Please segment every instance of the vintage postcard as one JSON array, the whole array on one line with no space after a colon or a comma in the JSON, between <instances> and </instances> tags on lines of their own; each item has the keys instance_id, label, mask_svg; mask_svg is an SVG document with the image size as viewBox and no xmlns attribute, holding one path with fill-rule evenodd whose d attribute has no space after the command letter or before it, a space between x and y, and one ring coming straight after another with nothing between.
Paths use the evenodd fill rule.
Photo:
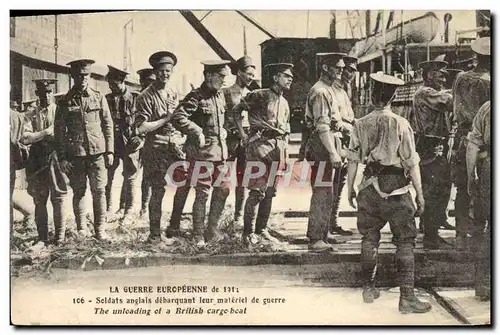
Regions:
<instances>
[{"instance_id":1,"label":"vintage postcard","mask_svg":"<svg viewBox=\"0 0 500 335\"><path fill-rule=\"evenodd\" d=\"M207 10L78 12L10 12L10 256L11 324L18 326L49 325L309 325L335 326L406 325L422 326L491 325L491 60L491 15L489 10Z\"/></svg>"}]
</instances>

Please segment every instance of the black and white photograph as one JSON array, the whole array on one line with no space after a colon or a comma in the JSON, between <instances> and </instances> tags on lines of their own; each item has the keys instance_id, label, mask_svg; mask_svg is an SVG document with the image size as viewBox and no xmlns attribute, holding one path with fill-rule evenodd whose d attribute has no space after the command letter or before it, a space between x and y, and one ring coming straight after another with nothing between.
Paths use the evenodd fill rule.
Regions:
<instances>
[{"instance_id":1,"label":"black and white photograph","mask_svg":"<svg viewBox=\"0 0 500 335\"><path fill-rule=\"evenodd\" d=\"M492 326L492 167L491 128L492 14L490 10L407 10L401 9L291 10L276 10L108 10L104 11L10 10L10 232L9 236L10 324L16 326L157 325L210 326Z\"/></svg>"}]
</instances>

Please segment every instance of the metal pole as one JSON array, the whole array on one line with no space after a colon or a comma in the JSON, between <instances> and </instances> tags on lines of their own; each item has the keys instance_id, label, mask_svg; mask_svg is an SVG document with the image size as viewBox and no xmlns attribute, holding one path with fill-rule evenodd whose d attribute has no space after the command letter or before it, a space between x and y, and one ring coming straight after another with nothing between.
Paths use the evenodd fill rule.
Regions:
<instances>
[{"instance_id":1,"label":"metal pole","mask_svg":"<svg viewBox=\"0 0 500 335\"><path fill-rule=\"evenodd\" d=\"M382 56L382 70L385 74L386 70L386 30L384 16L384 11L381 11L381 17L382 35L383 39Z\"/></svg>"},{"instance_id":2,"label":"metal pole","mask_svg":"<svg viewBox=\"0 0 500 335\"><path fill-rule=\"evenodd\" d=\"M55 63L57 66L58 62L58 15L54 15L55 19L55 34L54 39ZM54 91L58 92L58 90L59 86L57 81L56 82L55 84L56 90ZM56 69L55 74L55 79L57 80L58 78L58 73Z\"/></svg>"}]
</instances>

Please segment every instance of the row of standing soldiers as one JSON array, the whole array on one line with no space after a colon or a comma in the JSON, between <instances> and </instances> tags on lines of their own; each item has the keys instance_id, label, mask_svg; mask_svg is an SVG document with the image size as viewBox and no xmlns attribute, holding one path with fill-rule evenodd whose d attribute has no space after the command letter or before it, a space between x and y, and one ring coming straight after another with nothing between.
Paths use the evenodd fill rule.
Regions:
<instances>
[{"instance_id":1,"label":"row of standing soldiers","mask_svg":"<svg viewBox=\"0 0 500 335\"><path fill-rule=\"evenodd\" d=\"M290 88L293 78L292 65L283 63L268 65L273 82L270 88L248 92L255 68L248 57L240 58L231 71L237 75L237 83L226 89L221 89L230 70L227 61L205 62L204 83L179 102L177 93L167 85L177 59L171 52L157 52L149 58L156 79L139 94L129 91L124 84L127 73L110 66L107 78L112 93L106 96L88 87L91 59L70 62L74 85L55 109L44 96L54 81L36 80L40 106L39 112L22 132L22 144L32 146L26 165L30 193L35 199L38 232L42 242L48 239L46 202L50 192L52 199L57 242L64 239L64 213L59 203L65 193L66 175L74 192L73 207L78 231L85 236L83 197L89 180L93 199L95 232L98 239L107 240L104 228L106 209L111 211L111 183L119 160L123 160L124 180L120 207L124 209L123 220L130 220L136 203L135 182L139 168L143 168L143 204L149 203L150 242L161 241L161 210L167 178L191 180L194 163L186 167L182 162L208 161L217 167L227 161L236 159L241 179L246 161L263 161L268 168L266 174L248 186L250 192L242 214L244 191L240 185L237 190L235 221L243 220L243 241L247 244L256 243L258 239L275 240L266 229L278 180L268 183L271 164L278 162L282 169L286 165L290 110L281 92ZM356 59L339 53L318 54L322 76L308 93L301 156L311 164L313 193L308 228L309 248L316 251L333 249L328 243L328 232L345 232L335 224L341 187L347 174L349 202L358 201L358 228L363 237L362 248L363 270L367 278L363 298L369 303L380 295L374 284L380 231L386 222L390 223L396 245L401 287L400 311L423 312L430 310L430 305L420 302L413 294L414 259L413 252L416 234L414 214L422 214L428 247L441 246L434 223L437 211L425 209L426 200L433 196L427 178L442 180L440 173L443 151L440 144L424 144L435 135L417 127L417 141L408 121L392 113L390 105L396 87L403 84L396 78L379 73L370 75L375 84L374 111L355 122L347 88L356 70ZM455 164L467 175L456 180L461 197L468 196L474 182L459 185L458 181L475 180L465 166L465 143L476 143L483 153L486 145L471 134L469 141L463 140L470 128L474 115L489 96L489 43L486 51L485 42L482 38L472 45L480 61L476 69L458 76L454 84L453 109L458 126ZM203 174L194 187L196 194L193 210L194 241L201 247L207 241L218 242L222 237L217 225L230 189L228 183L214 184L222 170L217 168ZM415 95L415 117L419 121L419 108L422 95L441 95L441 89L431 83L438 82L439 73L445 74L438 61L423 64L427 84ZM171 220L166 232L166 239L180 235L180 218L190 186L176 188ZM457 239L469 232L461 224L460 210L470 208L468 199L466 206L457 206ZM358 163L366 164L363 180L355 194L354 184ZM408 193L410 180L417 193L417 209ZM207 225L205 229L206 204L213 187ZM432 116L447 119L446 111L439 107ZM329 180L333 180L332 186L324 186ZM490 121L484 116L481 122ZM430 125L440 124L431 120Z\"/></svg>"},{"instance_id":2,"label":"row of standing soldiers","mask_svg":"<svg viewBox=\"0 0 500 335\"><path fill-rule=\"evenodd\" d=\"M256 68L249 57L243 57L234 63L227 61L204 61L204 80L200 87L193 90L180 101L177 92L167 85L178 60L172 52L162 51L151 55L149 62L153 68L139 71L143 90L139 93L131 91L125 84L127 73L109 65L107 77L111 93L105 96L88 86L93 60L83 59L68 63L74 84L56 106L51 101L55 79L35 79L38 106L32 118L25 122L11 122L11 145L12 161L16 163L11 170L26 168L29 193L35 201L35 219L41 244L47 243L49 238L48 229L47 200L50 195L54 211L55 243L61 243L65 237L67 213L63 204L69 185L73 192L73 208L78 234L86 238L89 234L86 219L86 211L83 200L89 182L92 197L95 237L102 241L110 241L105 229L106 219L112 209L112 182L120 161L122 161L124 181L120 196L121 223L132 222L138 200L136 183L140 169L143 171L141 216L148 215L150 228L149 243L168 242L172 238L181 235L180 224L182 212L191 186L196 191L193 212L194 241L200 248L208 241L215 243L223 238L218 225L230 188L229 181L217 182L227 161L236 161L239 182L236 192L235 222L244 221L243 241L248 245L262 239L277 242L268 232L267 226L277 182L267 184L268 173L249 184L249 196L245 203L242 181L246 160L264 162L269 169L276 160L285 165L286 159L286 145L290 131L290 109L281 92L290 88L293 79L292 65L281 63L267 65L273 83L269 89L258 89L251 92ZM185 184L176 188L172 213L165 236L161 235L162 204L168 179ZM222 89L230 71L237 76L236 84ZM212 188L210 207L205 228L206 205ZM21 120L18 113L11 110L11 120ZM209 170L198 162L210 162L214 168ZM190 178L198 172L198 178Z\"/></svg>"},{"instance_id":3,"label":"row of standing soldiers","mask_svg":"<svg viewBox=\"0 0 500 335\"><path fill-rule=\"evenodd\" d=\"M381 295L376 287L377 257L380 240L380 230L389 222L396 248L396 262L400 292L399 310L403 313L424 313L430 311L431 305L418 299L414 293L414 250L417 231L414 216L420 216L424 230L424 247L430 249L444 248L445 241L438 236L438 229L446 218L446 211L450 196L452 173L457 189L456 207L457 250L463 249L469 234L474 239L476 266L476 295L483 299L490 298L490 164L490 38L481 38L472 43L472 50L476 53L478 64L473 70L459 74L453 82L452 91L442 90L447 78L446 62L438 61L422 62L425 83L415 94L413 115L410 122L392 111L391 104L397 87L404 84L403 80L381 73L370 74L373 84L373 111L358 120L349 120L342 111L346 97L337 95L336 88L340 86L345 64L345 54L329 53L320 57L321 77L308 93L305 120L306 130L303 135L302 153L312 166L311 184L313 189L310 208L308 235L313 250L328 250L333 248L327 242L330 215L334 201L339 199L339 183L331 183L347 163L348 202L358 209L357 227L362 236L362 271L364 280L363 299L370 304ZM359 162L365 165L362 180L355 191L355 184ZM410 182L416 193L416 209L410 193ZM450 133L453 140L443 143Z\"/></svg>"},{"instance_id":4,"label":"row of standing soldiers","mask_svg":"<svg viewBox=\"0 0 500 335\"><path fill-rule=\"evenodd\" d=\"M448 249L452 248L438 234L438 230L446 219L446 210L450 198L451 184L454 183L457 188L455 203L456 234L455 247L456 251L467 250L472 246L476 256L476 294L482 298L489 299L490 293L490 221L491 187L490 183L491 169L490 116L491 78L490 37L482 37L473 42L471 46L477 58L477 65L470 71L458 73L450 89L444 89L446 77L454 71L445 67L449 64L441 60L422 62L424 85L415 92L413 107L413 115L409 118L416 135L416 145L420 158L423 193L427 206L420 219L424 233L424 247L435 249Z\"/></svg>"}]
</instances>

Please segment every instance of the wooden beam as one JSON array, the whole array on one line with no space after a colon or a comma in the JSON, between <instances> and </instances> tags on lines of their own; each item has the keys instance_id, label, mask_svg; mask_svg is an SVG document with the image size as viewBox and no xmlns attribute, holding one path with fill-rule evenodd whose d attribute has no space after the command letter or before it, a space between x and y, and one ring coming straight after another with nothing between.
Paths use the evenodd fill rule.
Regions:
<instances>
[{"instance_id":1,"label":"wooden beam","mask_svg":"<svg viewBox=\"0 0 500 335\"><path fill-rule=\"evenodd\" d=\"M217 40L206 28L197 18L191 11L181 10L180 13L207 43L217 54L221 59L228 60L234 62L235 60L229 53Z\"/></svg>"}]
</instances>

